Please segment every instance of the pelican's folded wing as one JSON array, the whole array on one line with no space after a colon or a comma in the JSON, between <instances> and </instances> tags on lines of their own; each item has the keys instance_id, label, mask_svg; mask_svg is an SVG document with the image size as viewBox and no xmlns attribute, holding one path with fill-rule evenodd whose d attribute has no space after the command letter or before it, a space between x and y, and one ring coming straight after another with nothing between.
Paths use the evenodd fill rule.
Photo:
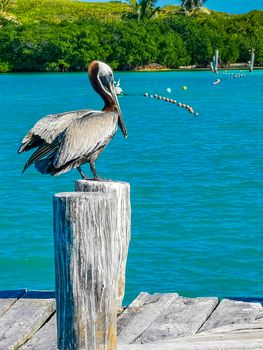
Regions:
<instances>
[{"instance_id":1,"label":"pelican's folded wing","mask_svg":"<svg viewBox=\"0 0 263 350\"><path fill-rule=\"evenodd\" d=\"M29 150L36 147L40 147L46 144L52 143L57 136L61 133L69 126L71 122L79 118L84 116L86 113L88 116L91 110L85 109L83 110L79 110L57 114L48 115L40 119L31 129L23 139L20 147L18 153Z\"/></svg>"},{"instance_id":2,"label":"pelican's folded wing","mask_svg":"<svg viewBox=\"0 0 263 350\"><path fill-rule=\"evenodd\" d=\"M93 111L92 115L85 116L74 121L70 125L61 136L60 145L53 163L55 168L59 168L70 162L86 157L100 149L106 145L116 132L117 126L117 113L111 112L103 112Z\"/></svg>"}]
</instances>

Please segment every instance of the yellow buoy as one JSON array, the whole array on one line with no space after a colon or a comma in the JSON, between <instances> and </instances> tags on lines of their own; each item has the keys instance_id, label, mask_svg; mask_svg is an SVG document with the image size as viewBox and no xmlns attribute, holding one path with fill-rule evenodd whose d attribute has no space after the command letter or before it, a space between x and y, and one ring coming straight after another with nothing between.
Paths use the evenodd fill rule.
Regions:
<instances>
[{"instance_id":1,"label":"yellow buoy","mask_svg":"<svg viewBox=\"0 0 263 350\"><path fill-rule=\"evenodd\" d=\"M187 86L183 86L182 88L183 90L187 90Z\"/></svg>"}]
</instances>

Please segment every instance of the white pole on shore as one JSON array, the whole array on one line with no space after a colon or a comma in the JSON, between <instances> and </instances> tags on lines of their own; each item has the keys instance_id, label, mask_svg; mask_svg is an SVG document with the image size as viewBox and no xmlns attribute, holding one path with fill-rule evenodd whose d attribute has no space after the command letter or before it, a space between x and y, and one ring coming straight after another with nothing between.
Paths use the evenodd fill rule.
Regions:
<instances>
[{"instance_id":1,"label":"white pole on shore","mask_svg":"<svg viewBox=\"0 0 263 350\"><path fill-rule=\"evenodd\" d=\"M215 73L218 73L218 69L219 55L219 51L217 48L215 51Z\"/></svg>"},{"instance_id":2,"label":"white pole on shore","mask_svg":"<svg viewBox=\"0 0 263 350\"><path fill-rule=\"evenodd\" d=\"M109 192L70 192L55 194L54 199L54 227L55 261L56 289L58 350L116 350L117 343L116 326L117 309L119 305L119 287L123 255L121 251L126 243L122 242L123 237L120 233L119 217L124 217L123 212L130 213L123 200L121 208L116 198ZM98 186L101 182L93 181Z\"/></svg>"},{"instance_id":3,"label":"white pole on shore","mask_svg":"<svg viewBox=\"0 0 263 350\"><path fill-rule=\"evenodd\" d=\"M216 64L215 60L216 62L215 56L213 56L212 63L212 72L215 73Z\"/></svg>"},{"instance_id":4,"label":"white pole on shore","mask_svg":"<svg viewBox=\"0 0 263 350\"><path fill-rule=\"evenodd\" d=\"M253 72L254 67L255 55L254 49L252 49L251 54L251 60L249 62L250 68L249 66L249 71L252 72Z\"/></svg>"}]
</instances>

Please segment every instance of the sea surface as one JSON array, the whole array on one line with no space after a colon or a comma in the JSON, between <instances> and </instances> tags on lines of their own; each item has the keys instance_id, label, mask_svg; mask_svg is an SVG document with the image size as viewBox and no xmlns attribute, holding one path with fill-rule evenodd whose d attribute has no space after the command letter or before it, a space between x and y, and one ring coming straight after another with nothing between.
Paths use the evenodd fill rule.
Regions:
<instances>
[{"instance_id":1,"label":"sea surface","mask_svg":"<svg viewBox=\"0 0 263 350\"><path fill-rule=\"evenodd\" d=\"M218 76L209 72L115 73L115 79L121 79L121 85L127 95L119 98L129 135L125 140L119 130L97 162L98 174L106 178L130 182L131 186L132 218L132 236L127 267L127 278L125 303L130 302L140 291L157 292L177 292L185 296L262 297L263 249L263 124L262 103L263 71L256 71L243 77L231 79L235 75L219 73L222 83L216 86L211 84ZM21 172L29 154L16 154L20 141L32 125L40 118L48 114L86 108L102 109L102 101L91 88L86 73L54 73L28 74L0 74L0 118L1 165L0 278L0 289L54 289L54 263L52 211L52 197L54 193L74 190L74 181L80 177L76 169L59 177L43 176L32 167L21 177ZM144 97L145 92L167 96L192 106L200 114L196 116L184 109L172 104L149 97ZM89 174L89 166L84 166L85 171ZM169 95L167 88L172 90Z\"/></svg>"}]
</instances>

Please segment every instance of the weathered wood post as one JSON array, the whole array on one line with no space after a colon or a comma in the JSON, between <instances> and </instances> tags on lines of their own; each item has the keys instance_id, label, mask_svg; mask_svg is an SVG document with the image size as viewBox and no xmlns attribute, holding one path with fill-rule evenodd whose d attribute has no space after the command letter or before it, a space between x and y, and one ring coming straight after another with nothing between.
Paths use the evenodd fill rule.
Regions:
<instances>
[{"instance_id":1,"label":"weathered wood post","mask_svg":"<svg viewBox=\"0 0 263 350\"><path fill-rule=\"evenodd\" d=\"M58 349L65 350L115 350L117 341L116 336L116 315L118 304L118 294L120 270L123 264L121 260L124 255L118 250L125 245L121 241L122 237L119 230L119 206L117 198L108 193L94 192L86 193L78 192L62 193L54 195L54 232L55 254L56 290L58 342ZM128 213L127 208L123 207L124 212Z\"/></svg>"},{"instance_id":2,"label":"weathered wood post","mask_svg":"<svg viewBox=\"0 0 263 350\"><path fill-rule=\"evenodd\" d=\"M88 192L95 193L106 193L117 201L117 230L116 234L119 235L118 245L117 250L120 255L119 260L121 264L119 268L118 297L118 308L121 308L125 290L125 281L126 263L128 254L128 250L130 238L130 210L130 187L129 183L123 182L112 181L108 181L98 182L90 180L76 180L76 191Z\"/></svg>"}]
</instances>

